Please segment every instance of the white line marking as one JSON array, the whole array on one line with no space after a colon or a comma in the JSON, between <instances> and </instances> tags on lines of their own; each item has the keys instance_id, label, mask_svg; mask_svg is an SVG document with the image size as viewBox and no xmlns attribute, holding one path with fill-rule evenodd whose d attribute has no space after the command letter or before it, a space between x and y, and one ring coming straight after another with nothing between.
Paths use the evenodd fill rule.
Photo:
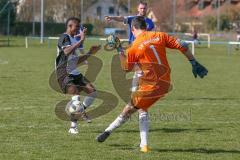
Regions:
<instances>
[{"instance_id":1,"label":"white line marking","mask_svg":"<svg viewBox=\"0 0 240 160\"><path fill-rule=\"evenodd\" d=\"M4 65L9 63L10 62L6 61L0 59L0 65Z\"/></svg>"}]
</instances>

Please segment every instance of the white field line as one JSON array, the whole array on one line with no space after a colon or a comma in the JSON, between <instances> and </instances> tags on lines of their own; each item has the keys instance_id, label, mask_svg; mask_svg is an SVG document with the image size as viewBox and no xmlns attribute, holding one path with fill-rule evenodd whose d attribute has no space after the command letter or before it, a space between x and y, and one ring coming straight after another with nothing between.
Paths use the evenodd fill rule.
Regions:
<instances>
[{"instance_id":1,"label":"white field line","mask_svg":"<svg viewBox=\"0 0 240 160\"><path fill-rule=\"evenodd\" d=\"M0 65L4 65L9 63L10 62L0 59Z\"/></svg>"},{"instance_id":2,"label":"white field line","mask_svg":"<svg viewBox=\"0 0 240 160\"><path fill-rule=\"evenodd\" d=\"M20 106L16 107L6 107L0 108L0 111L10 111L14 110L27 109L32 109L39 108L39 106Z\"/></svg>"}]
</instances>

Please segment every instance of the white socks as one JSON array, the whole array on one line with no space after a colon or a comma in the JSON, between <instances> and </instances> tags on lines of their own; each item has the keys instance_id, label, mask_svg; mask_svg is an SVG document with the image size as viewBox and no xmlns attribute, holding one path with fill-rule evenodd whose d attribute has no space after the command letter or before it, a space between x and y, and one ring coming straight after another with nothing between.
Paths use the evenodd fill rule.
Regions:
<instances>
[{"instance_id":1,"label":"white socks","mask_svg":"<svg viewBox=\"0 0 240 160\"><path fill-rule=\"evenodd\" d=\"M83 101L83 106L84 104L85 109L91 105L97 96L97 91L93 92L89 94L86 96L85 97ZM71 123L71 128L76 128L77 126L77 120L75 121L76 120L72 120ZM78 95L74 95L76 96L72 96L72 100L75 101L80 101L80 96Z\"/></svg>"},{"instance_id":2,"label":"white socks","mask_svg":"<svg viewBox=\"0 0 240 160\"><path fill-rule=\"evenodd\" d=\"M140 110L139 113L139 122L140 138L141 138L140 147L145 147L143 146L147 145L148 134L149 130L149 125L148 116L148 112L146 112L142 110Z\"/></svg>"},{"instance_id":3,"label":"white socks","mask_svg":"<svg viewBox=\"0 0 240 160\"><path fill-rule=\"evenodd\" d=\"M77 126L77 121L71 121L71 128L76 128Z\"/></svg>"},{"instance_id":4,"label":"white socks","mask_svg":"<svg viewBox=\"0 0 240 160\"><path fill-rule=\"evenodd\" d=\"M111 133L114 129L115 129L119 127L126 122L129 118L130 117L125 117L121 115L120 115L108 126L109 127L104 130Z\"/></svg>"},{"instance_id":5,"label":"white socks","mask_svg":"<svg viewBox=\"0 0 240 160\"><path fill-rule=\"evenodd\" d=\"M84 107L88 108L93 102L97 96L97 91L95 91L91 93L86 96L85 97L82 103L83 103ZM76 96L72 96L72 100L75 101L80 101L80 96L78 95L74 95Z\"/></svg>"},{"instance_id":6,"label":"white socks","mask_svg":"<svg viewBox=\"0 0 240 160\"><path fill-rule=\"evenodd\" d=\"M80 101L80 96L79 95L76 95L72 96L72 101Z\"/></svg>"},{"instance_id":7,"label":"white socks","mask_svg":"<svg viewBox=\"0 0 240 160\"><path fill-rule=\"evenodd\" d=\"M83 103L84 107L88 108L93 102L97 96L97 91L95 91L91 93L86 96L85 97L83 101Z\"/></svg>"}]
</instances>

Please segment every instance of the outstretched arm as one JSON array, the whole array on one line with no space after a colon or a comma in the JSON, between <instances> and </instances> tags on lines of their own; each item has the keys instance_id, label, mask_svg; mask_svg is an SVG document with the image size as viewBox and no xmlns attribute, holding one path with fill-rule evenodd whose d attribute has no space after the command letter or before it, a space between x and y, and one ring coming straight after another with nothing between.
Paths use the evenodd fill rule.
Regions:
<instances>
[{"instance_id":1,"label":"outstretched arm","mask_svg":"<svg viewBox=\"0 0 240 160\"><path fill-rule=\"evenodd\" d=\"M131 64L128 63L128 56L126 55L125 54L123 49L121 45L120 39L114 35L112 34L108 36L107 39L107 45L116 49L119 55L121 66L122 70L127 71L131 70L133 68ZM128 50L127 51L128 53Z\"/></svg>"},{"instance_id":2,"label":"outstretched arm","mask_svg":"<svg viewBox=\"0 0 240 160\"><path fill-rule=\"evenodd\" d=\"M114 35L112 34L108 36L106 40L107 40L107 45L117 50L117 52L118 52L121 64L121 68L125 71L130 71L134 68L134 64L137 62L137 58L136 58L135 54L131 54L134 53L136 53L130 48L129 47L126 51L127 55L125 55L124 51L121 45L120 39Z\"/></svg>"},{"instance_id":3,"label":"outstretched arm","mask_svg":"<svg viewBox=\"0 0 240 160\"><path fill-rule=\"evenodd\" d=\"M127 62L127 57L124 52L123 50L118 52L119 53L120 63L121 61L121 66L122 70L127 71L128 71Z\"/></svg>"},{"instance_id":4,"label":"outstretched arm","mask_svg":"<svg viewBox=\"0 0 240 160\"><path fill-rule=\"evenodd\" d=\"M202 65L197 61L189 49L188 45L189 44L184 41L175 38L166 34L165 33L164 37L166 41L166 47L174 49L178 49L179 50L184 54L191 64L192 66L192 73L196 79L198 75L201 79L202 78L208 74L208 70Z\"/></svg>"},{"instance_id":5,"label":"outstretched arm","mask_svg":"<svg viewBox=\"0 0 240 160\"><path fill-rule=\"evenodd\" d=\"M105 20L108 22L110 22L112 20L119 22L124 22L124 17L122 16L105 16Z\"/></svg>"},{"instance_id":6,"label":"outstretched arm","mask_svg":"<svg viewBox=\"0 0 240 160\"><path fill-rule=\"evenodd\" d=\"M80 56L78 60L78 64L82 63L83 62L87 59L92 55L96 54L101 48L101 45L97 45L99 46L92 46L88 52L84 55Z\"/></svg>"},{"instance_id":7,"label":"outstretched arm","mask_svg":"<svg viewBox=\"0 0 240 160\"><path fill-rule=\"evenodd\" d=\"M189 61L196 59L195 58L190 50L189 49L184 52L182 52Z\"/></svg>"}]
</instances>

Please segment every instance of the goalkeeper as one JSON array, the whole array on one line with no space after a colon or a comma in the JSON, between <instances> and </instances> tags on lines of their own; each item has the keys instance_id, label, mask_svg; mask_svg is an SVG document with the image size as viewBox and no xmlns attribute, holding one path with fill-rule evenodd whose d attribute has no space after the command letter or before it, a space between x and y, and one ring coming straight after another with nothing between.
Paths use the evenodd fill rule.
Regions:
<instances>
[{"instance_id":1,"label":"goalkeeper","mask_svg":"<svg viewBox=\"0 0 240 160\"><path fill-rule=\"evenodd\" d=\"M109 45L114 47L117 49L121 63L121 66L124 71L134 71L134 65L137 63L141 70L143 74L140 78L137 91L131 93L131 99L127 105L124 108L121 114L96 138L98 142L104 142L115 129L119 127L123 124L129 119L132 114L139 110L143 110L145 114L141 114L139 117L140 126L140 136L141 140L140 145L140 151L145 152L149 151L147 140L148 134L148 114L146 114L148 110L152 105L163 97L171 90L170 69L166 54L166 48L176 49L182 52L184 56L188 59L192 67L192 71L195 78L199 77L202 78L207 75L208 72L206 68L199 63L192 54L188 47L188 44L185 42L170 36L168 34L161 32L154 32L146 31L147 26L145 22L144 17L137 17L132 20L131 30L133 34L136 38L130 48L126 50L126 55L121 48L121 45L118 38L112 35L107 38Z\"/></svg>"}]
</instances>

